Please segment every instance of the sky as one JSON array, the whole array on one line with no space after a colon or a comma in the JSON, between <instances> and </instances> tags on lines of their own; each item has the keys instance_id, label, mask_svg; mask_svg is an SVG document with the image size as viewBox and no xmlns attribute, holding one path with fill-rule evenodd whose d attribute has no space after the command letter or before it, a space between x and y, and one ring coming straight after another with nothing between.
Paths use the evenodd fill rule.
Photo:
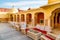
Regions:
<instances>
[{"instance_id":1,"label":"sky","mask_svg":"<svg viewBox=\"0 0 60 40\"><path fill-rule=\"evenodd\" d=\"M25 10L29 8L38 8L39 7L47 4L48 0L0 0L0 8L12 8L13 5L16 9L17 8Z\"/></svg>"}]
</instances>

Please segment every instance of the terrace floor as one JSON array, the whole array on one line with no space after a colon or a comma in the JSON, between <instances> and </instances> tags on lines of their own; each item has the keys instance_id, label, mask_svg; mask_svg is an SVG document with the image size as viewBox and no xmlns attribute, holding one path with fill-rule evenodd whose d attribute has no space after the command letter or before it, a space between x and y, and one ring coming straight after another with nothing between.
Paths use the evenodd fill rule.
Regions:
<instances>
[{"instance_id":1,"label":"terrace floor","mask_svg":"<svg viewBox=\"0 0 60 40\"><path fill-rule=\"evenodd\" d=\"M0 23L0 40L33 40L31 39L25 35L21 33L20 32L15 30L16 29L11 28L11 25L7 23Z\"/></svg>"},{"instance_id":2,"label":"terrace floor","mask_svg":"<svg viewBox=\"0 0 60 40\"><path fill-rule=\"evenodd\" d=\"M9 23L0 23L0 40L33 40L31 39L25 35L20 32L15 30L16 29L13 29ZM60 28L56 29L53 29L52 32L57 35L60 34Z\"/></svg>"}]
</instances>

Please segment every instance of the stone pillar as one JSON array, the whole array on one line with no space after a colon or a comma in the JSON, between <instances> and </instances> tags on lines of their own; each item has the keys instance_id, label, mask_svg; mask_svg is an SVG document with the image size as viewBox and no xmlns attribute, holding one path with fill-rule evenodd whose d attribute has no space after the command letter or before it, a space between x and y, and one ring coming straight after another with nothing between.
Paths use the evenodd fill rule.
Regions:
<instances>
[{"instance_id":1,"label":"stone pillar","mask_svg":"<svg viewBox=\"0 0 60 40\"><path fill-rule=\"evenodd\" d=\"M50 17L48 20L48 25L50 28Z\"/></svg>"},{"instance_id":2,"label":"stone pillar","mask_svg":"<svg viewBox=\"0 0 60 40\"><path fill-rule=\"evenodd\" d=\"M22 22L22 15L21 13L20 22Z\"/></svg>"},{"instance_id":3,"label":"stone pillar","mask_svg":"<svg viewBox=\"0 0 60 40\"><path fill-rule=\"evenodd\" d=\"M48 19L45 19L45 26L48 26Z\"/></svg>"},{"instance_id":4,"label":"stone pillar","mask_svg":"<svg viewBox=\"0 0 60 40\"><path fill-rule=\"evenodd\" d=\"M20 21L20 14L19 16L19 23Z\"/></svg>"},{"instance_id":5,"label":"stone pillar","mask_svg":"<svg viewBox=\"0 0 60 40\"><path fill-rule=\"evenodd\" d=\"M13 14L13 21L14 23L15 16Z\"/></svg>"},{"instance_id":6,"label":"stone pillar","mask_svg":"<svg viewBox=\"0 0 60 40\"><path fill-rule=\"evenodd\" d=\"M17 14L17 21L19 24L19 14Z\"/></svg>"},{"instance_id":7,"label":"stone pillar","mask_svg":"<svg viewBox=\"0 0 60 40\"><path fill-rule=\"evenodd\" d=\"M34 21L35 21L34 23L36 26L37 22L37 14L35 14L34 17Z\"/></svg>"},{"instance_id":8,"label":"stone pillar","mask_svg":"<svg viewBox=\"0 0 60 40\"><path fill-rule=\"evenodd\" d=\"M21 13L19 16L19 20L21 23Z\"/></svg>"},{"instance_id":9,"label":"stone pillar","mask_svg":"<svg viewBox=\"0 0 60 40\"><path fill-rule=\"evenodd\" d=\"M14 22L16 22L16 15L14 15Z\"/></svg>"},{"instance_id":10,"label":"stone pillar","mask_svg":"<svg viewBox=\"0 0 60 40\"><path fill-rule=\"evenodd\" d=\"M45 13L44 15L44 27L45 25Z\"/></svg>"},{"instance_id":11,"label":"stone pillar","mask_svg":"<svg viewBox=\"0 0 60 40\"><path fill-rule=\"evenodd\" d=\"M32 25L34 28L35 24L35 20L34 16L36 15L32 14Z\"/></svg>"},{"instance_id":12,"label":"stone pillar","mask_svg":"<svg viewBox=\"0 0 60 40\"><path fill-rule=\"evenodd\" d=\"M57 17L58 15L56 13L55 23L55 27L57 27Z\"/></svg>"},{"instance_id":13,"label":"stone pillar","mask_svg":"<svg viewBox=\"0 0 60 40\"><path fill-rule=\"evenodd\" d=\"M52 16L52 30L54 27L54 13Z\"/></svg>"},{"instance_id":14,"label":"stone pillar","mask_svg":"<svg viewBox=\"0 0 60 40\"><path fill-rule=\"evenodd\" d=\"M14 15L14 22L16 22L16 15Z\"/></svg>"},{"instance_id":15,"label":"stone pillar","mask_svg":"<svg viewBox=\"0 0 60 40\"><path fill-rule=\"evenodd\" d=\"M17 13L16 15L16 23L17 21Z\"/></svg>"},{"instance_id":16,"label":"stone pillar","mask_svg":"<svg viewBox=\"0 0 60 40\"><path fill-rule=\"evenodd\" d=\"M26 13L25 16L25 21L27 24L26 19Z\"/></svg>"}]
</instances>

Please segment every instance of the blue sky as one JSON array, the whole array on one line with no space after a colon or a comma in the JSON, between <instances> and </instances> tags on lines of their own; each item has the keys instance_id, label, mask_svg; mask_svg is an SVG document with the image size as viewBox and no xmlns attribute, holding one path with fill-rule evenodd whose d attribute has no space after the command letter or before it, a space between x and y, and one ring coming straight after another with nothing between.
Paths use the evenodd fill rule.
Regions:
<instances>
[{"instance_id":1,"label":"blue sky","mask_svg":"<svg viewBox=\"0 0 60 40\"><path fill-rule=\"evenodd\" d=\"M48 1L46 0L0 0L0 8L12 8L13 4L15 8L19 8L25 10L29 8L37 8L43 5L46 5Z\"/></svg>"}]
</instances>

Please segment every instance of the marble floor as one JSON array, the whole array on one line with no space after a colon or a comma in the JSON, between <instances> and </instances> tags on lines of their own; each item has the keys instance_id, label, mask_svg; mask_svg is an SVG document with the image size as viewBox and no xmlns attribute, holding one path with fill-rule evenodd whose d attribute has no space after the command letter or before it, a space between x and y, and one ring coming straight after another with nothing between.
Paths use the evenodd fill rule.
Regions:
<instances>
[{"instance_id":1,"label":"marble floor","mask_svg":"<svg viewBox=\"0 0 60 40\"><path fill-rule=\"evenodd\" d=\"M20 32L15 30L16 29L11 28L11 26L7 23L0 23L0 40L33 40L31 39L25 35L21 33Z\"/></svg>"}]
</instances>

